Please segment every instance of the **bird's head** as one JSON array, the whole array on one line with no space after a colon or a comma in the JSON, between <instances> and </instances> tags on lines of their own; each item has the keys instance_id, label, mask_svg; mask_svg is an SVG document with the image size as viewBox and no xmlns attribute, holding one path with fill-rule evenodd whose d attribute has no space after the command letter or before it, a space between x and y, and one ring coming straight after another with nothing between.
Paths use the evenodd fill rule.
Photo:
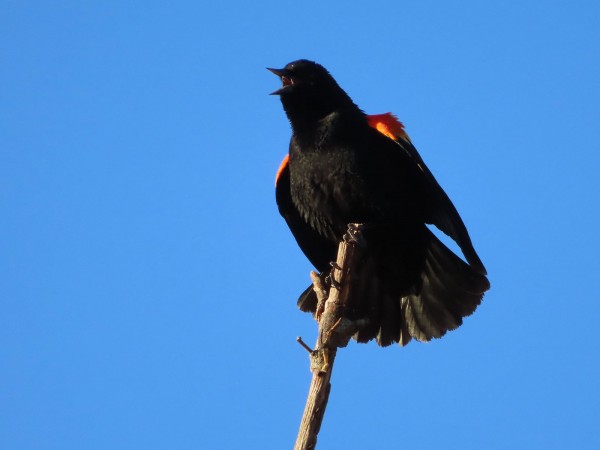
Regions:
<instances>
[{"instance_id":1,"label":"bird's head","mask_svg":"<svg viewBox=\"0 0 600 450\"><path fill-rule=\"evenodd\" d=\"M283 69L268 69L282 80L282 87L271 94L279 96L292 125L299 121L317 120L339 109L349 107L356 107L350 98L325 68L316 62L302 59L287 64Z\"/></svg>"}]
</instances>

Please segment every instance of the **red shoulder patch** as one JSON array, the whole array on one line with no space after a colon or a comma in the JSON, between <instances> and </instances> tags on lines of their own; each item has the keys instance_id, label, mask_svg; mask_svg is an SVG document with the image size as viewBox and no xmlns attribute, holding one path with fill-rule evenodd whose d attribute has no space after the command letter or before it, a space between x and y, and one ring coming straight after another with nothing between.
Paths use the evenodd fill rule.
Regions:
<instances>
[{"instance_id":1,"label":"red shoulder patch","mask_svg":"<svg viewBox=\"0 0 600 450\"><path fill-rule=\"evenodd\" d=\"M410 142L410 139L404 130L404 125L390 112L382 114L370 115L366 115L369 126L370 126L386 136L393 140L404 139Z\"/></svg>"},{"instance_id":2,"label":"red shoulder patch","mask_svg":"<svg viewBox=\"0 0 600 450\"><path fill-rule=\"evenodd\" d=\"M289 154L287 154L284 158L280 165L280 166L276 174L275 184L277 187L277 184L282 173L286 168L288 166L289 160Z\"/></svg>"}]
</instances>

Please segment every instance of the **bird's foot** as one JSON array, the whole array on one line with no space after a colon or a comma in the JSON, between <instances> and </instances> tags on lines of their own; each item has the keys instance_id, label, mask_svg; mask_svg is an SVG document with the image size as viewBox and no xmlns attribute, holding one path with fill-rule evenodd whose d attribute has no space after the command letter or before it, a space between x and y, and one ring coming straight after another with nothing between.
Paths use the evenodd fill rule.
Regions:
<instances>
[{"instance_id":1,"label":"bird's foot","mask_svg":"<svg viewBox=\"0 0 600 450\"><path fill-rule=\"evenodd\" d=\"M341 285L334 277L333 272L330 273L330 274L326 276L325 280L327 284L334 288L338 290L341 290ZM334 264L339 268L335 262L330 263Z\"/></svg>"},{"instance_id":2,"label":"bird's foot","mask_svg":"<svg viewBox=\"0 0 600 450\"><path fill-rule=\"evenodd\" d=\"M366 242L362 234L363 230L368 226L366 224L356 223L350 223L345 234L343 236L343 240L348 243L352 243L361 247L366 247Z\"/></svg>"}]
</instances>

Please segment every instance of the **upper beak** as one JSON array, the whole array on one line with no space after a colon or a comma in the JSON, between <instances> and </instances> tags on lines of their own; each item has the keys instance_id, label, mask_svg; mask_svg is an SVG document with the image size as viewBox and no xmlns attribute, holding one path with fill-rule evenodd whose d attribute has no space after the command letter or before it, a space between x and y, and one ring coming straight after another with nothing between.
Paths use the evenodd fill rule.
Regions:
<instances>
[{"instance_id":1,"label":"upper beak","mask_svg":"<svg viewBox=\"0 0 600 450\"><path fill-rule=\"evenodd\" d=\"M267 68L267 70L268 70L274 74L279 77L283 76L285 73L286 72L285 69L281 69Z\"/></svg>"},{"instance_id":2,"label":"upper beak","mask_svg":"<svg viewBox=\"0 0 600 450\"><path fill-rule=\"evenodd\" d=\"M291 78L287 76L288 72L284 69L266 68L271 72L277 76L282 80L283 86L279 89L269 94L272 95L280 95L285 91L287 87L293 85L293 82Z\"/></svg>"}]
</instances>

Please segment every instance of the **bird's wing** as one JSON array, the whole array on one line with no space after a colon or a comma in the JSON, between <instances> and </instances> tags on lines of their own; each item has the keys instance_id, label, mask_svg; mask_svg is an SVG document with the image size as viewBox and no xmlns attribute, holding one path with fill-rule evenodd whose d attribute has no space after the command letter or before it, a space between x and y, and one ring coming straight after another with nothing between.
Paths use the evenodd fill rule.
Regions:
<instances>
[{"instance_id":1,"label":"bird's wing","mask_svg":"<svg viewBox=\"0 0 600 450\"><path fill-rule=\"evenodd\" d=\"M432 204L426 222L434 225L457 243L471 267L484 276L487 272L482 262L476 253L465 225L453 204L424 162L417 150L404 130L403 124L394 116L390 113L385 114L372 115L366 116L369 125L397 143L403 151L423 175L424 180L431 188L432 196L430 200Z\"/></svg>"},{"instance_id":2,"label":"bird's wing","mask_svg":"<svg viewBox=\"0 0 600 450\"><path fill-rule=\"evenodd\" d=\"M321 235L306 222L292 201L290 185L289 155L286 155L279 168L276 178L276 201L280 213L285 220L300 248L316 269L321 272L328 270L331 257L335 252L335 245L332 249L332 244L330 240Z\"/></svg>"}]
</instances>

